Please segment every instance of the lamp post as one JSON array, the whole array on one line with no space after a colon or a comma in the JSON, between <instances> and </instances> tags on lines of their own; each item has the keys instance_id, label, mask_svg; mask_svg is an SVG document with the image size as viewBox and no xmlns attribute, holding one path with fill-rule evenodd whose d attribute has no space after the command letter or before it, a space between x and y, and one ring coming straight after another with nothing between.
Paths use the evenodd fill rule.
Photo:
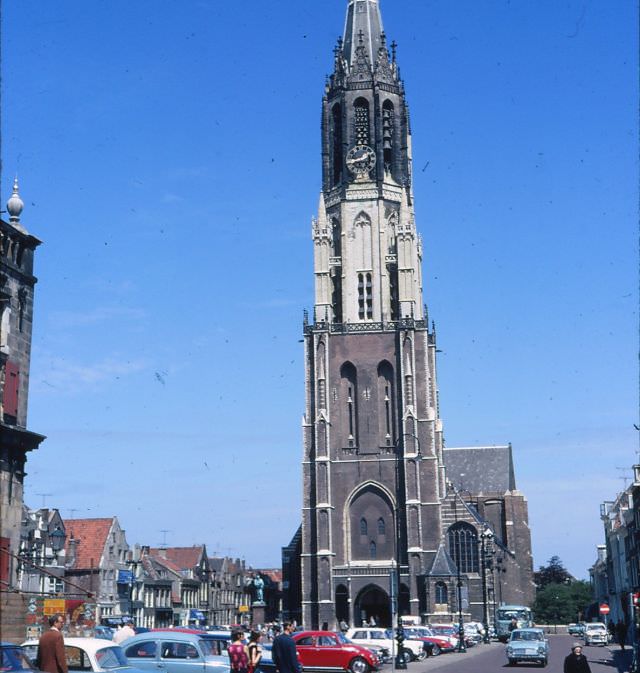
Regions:
<instances>
[{"instance_id":1,"label":"lamp post","mask_svg":"<svg viewBox=\"0 0 640 673\"><path fill-rule=\"evenodd\" d=\"M457 651L460 653L466 653L466 646L464 638L464 630L462 604L462 589L463 585L460 566L461 556L459 548L456 561L457 587L458 619L459 619L458 630L458 640ZM454 496L453 500L454 518L456 524L458 522L457 513L457 498L459 495L452 483L448 482L448 488L453 491Z\"/></svg>"},{"instance_id":2,"label":"lamp post","mask_svg":"<svg viewBox=\"0 0 640 673\"><path fill-rule=\"evenodd\" d=\"M490 643L489 633L488 612L487 579L486 577L487 565L487 561L486 557L487 551L487 544L492 542L493 538L493 533L489 527L486 525L480 536L481 542L482 583L483 603L483 620L484 632L483 641L486 645Z\"/></svg>"}]
</instances>

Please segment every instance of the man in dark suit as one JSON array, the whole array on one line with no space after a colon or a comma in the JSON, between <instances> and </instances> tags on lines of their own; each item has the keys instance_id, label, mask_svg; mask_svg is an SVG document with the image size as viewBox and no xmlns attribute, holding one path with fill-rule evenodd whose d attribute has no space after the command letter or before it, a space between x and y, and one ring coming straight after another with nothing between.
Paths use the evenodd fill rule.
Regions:
<instances>
[{"instance_id":1,"label":"man in dark suit","mask_svg":"<svg viewBox=\"0 0 640 673\"><path fill-rule=\"evenodd\" d=\"M50 629L41 636L39 641L37 658L35 664L40 670L47 673L68 673L68 669L64 649L64 640L61 631L64 624L64 618L59 614L55 614L49 618Z\"/></svg>"},{"instance_id":2,"label":"man in dark suit","mask_svg":"<svg viewBox=\"0 0 640 673\"><path fill-rule=\"evenodd\" d=\"M301 673L301 667L298 660L295 643L290 634L293 630L292 624L286 621L283 625L283 633L276 637L272 645L272 659L279 673Z\"/></svg>"}]
</instances>

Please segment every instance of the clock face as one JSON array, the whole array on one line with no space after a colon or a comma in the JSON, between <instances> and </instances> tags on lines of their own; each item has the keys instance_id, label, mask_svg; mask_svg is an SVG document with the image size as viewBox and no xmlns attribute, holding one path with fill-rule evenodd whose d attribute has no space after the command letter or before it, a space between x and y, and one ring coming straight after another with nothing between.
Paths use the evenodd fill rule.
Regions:
<instances>
[{"instance_id":1,"label":"clock face","mask_svg":"<svg viewBox=\"0 0 640 673\"><path fill-rule=\"evenodd\" d=\"M368 145L355 145L348 153L346 159L347 166L351 172L358 176L362 176L368 173L374 168L376 161L376 157L374 152Z\"/></svg>"}]
</instances>

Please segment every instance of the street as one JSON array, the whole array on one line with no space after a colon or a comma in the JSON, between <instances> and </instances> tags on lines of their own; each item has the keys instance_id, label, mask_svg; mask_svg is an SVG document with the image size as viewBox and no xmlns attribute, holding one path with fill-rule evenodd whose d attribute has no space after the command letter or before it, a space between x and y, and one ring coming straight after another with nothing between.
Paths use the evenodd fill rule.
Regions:
<instances>
[{"instance_id":1,"label":"street","mask_svg":"<svg viewBox=\"0 0 640 673\"><path fill-rule=\"evenodd\" d=\"M545 670L538 665L519 664L514 667L508 667L505 655L505 645L493 641L490 645L479 644L468 650L465 654L451 653L428 659L420 663L411 663L408 668L408 673L430 673L434 671L445 671L449 673L494 673L505 670L544 670L548 673L562 673L564 658L569 654L571 645L576 640L570 636L550 634L549 638L550 652L549 663ZM618 645L613 644L606 647L587 647L583 651L589 662L592 673L627 673L631 661L631 650L627 647L623 657Z\"/></svg>"}]
</instances>

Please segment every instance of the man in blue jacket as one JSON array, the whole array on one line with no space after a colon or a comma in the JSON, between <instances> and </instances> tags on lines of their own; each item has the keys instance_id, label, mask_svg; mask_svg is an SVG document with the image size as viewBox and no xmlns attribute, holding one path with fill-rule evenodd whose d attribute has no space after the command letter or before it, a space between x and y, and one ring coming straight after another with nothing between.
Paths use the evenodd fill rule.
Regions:
<instances>
[{"instance_id":1,"label":"man in blue jacket","mask_svg":"<svg viewBox=\"0 0 640 673\"><path fill-rule=\"evenodd\" d=\"M293 630L291 622L284 622L283 627L283 633L277 636L273 642L272 649L272 659L279 673L301 673L301 667L298 660L295 643L290 634Z\"/></svg>"}]
</instances>

